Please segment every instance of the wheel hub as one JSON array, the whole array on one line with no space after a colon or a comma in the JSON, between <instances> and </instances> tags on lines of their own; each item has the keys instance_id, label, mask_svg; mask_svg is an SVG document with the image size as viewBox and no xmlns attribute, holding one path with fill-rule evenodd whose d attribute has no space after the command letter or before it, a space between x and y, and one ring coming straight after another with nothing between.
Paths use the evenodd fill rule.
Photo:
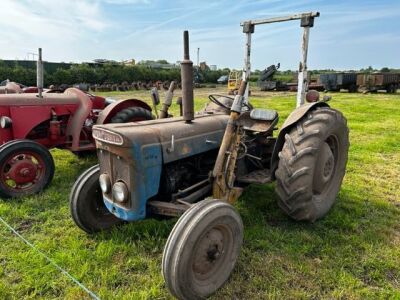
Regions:
<instances>
[{"instance_id":1,"label":"wheel hub","mask_svg":"<svg viewBox=\"0 0 400 300\"><path fill-rule=\"evenodd\" d=\"M319 159L316 166L315 181L315 190L321 193L330 181L333 176L335 168L335 157L333 152L328 143L324 142L321 147Z\"/></svg>"},{"instance_id":2,"label":"wheel hub","mask_svg":"<svg viewBox=\"0 0 400 300\"><path fill-rule=\"evenodd\" d=\"M36 177L38 168L32 161L33 160L24 159L22 160L17 160L12 164L7 176L9 180L10 179L14 180L16 184L22 184L34 181Z\"/></svg>"},{"instance_id":3,"label":"wheel hub","mask_svg":"<svg viewBox=\"0 0 400 300\"><path fill-rule=\"evenodd\" d=\"M202 276L212 272L220 260L223 255L224 243L224 235L220 230L216 229L211 229L204 237L199 243L198 249L195 253L193 268L194 272Z\"/></svg>"},{"instance_id":4,"label":"wheel hub","mask_svg":"<svg viewBox=\"0 0 400 300\"><path fill-rule=\"evenodd\" d=\"M329 157L326 161L324 166L323 175L324 180L327 181L329 180L333 172L334 162L333 154L329 156Z\"/></svg>"}]
</instances>

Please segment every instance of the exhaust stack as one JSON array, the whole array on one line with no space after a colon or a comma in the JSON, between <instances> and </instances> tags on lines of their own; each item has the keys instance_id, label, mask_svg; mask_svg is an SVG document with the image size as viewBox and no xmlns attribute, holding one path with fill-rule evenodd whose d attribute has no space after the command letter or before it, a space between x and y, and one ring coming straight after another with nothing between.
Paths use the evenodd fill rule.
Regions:
<instances>
[{"instance_id":1,"label":"exhaust stack","mask_svg":"<svg viewBox=\"0 0 400 300\"><path fill-rule=\"evenodd\" d=\"M186 123L190 123L194 118L194 106L193 83L193 63L190 59L189 50L189 35L188 31L184 31L184 58L181 64L182 95L183 113L183 118Z\"/></svg>"},{"instance_id":2,"label":"exhaust stack","mask_svg":"<svg viewBox=\"0 0 400 300\"><path fill-rule=\"evenodd\" d=\"M41 98L42 98L43 86L43 69L42 52L42 48L39 48L38 51L37 71L37 79L38 97Z\"/></svg>"}]
</instances>

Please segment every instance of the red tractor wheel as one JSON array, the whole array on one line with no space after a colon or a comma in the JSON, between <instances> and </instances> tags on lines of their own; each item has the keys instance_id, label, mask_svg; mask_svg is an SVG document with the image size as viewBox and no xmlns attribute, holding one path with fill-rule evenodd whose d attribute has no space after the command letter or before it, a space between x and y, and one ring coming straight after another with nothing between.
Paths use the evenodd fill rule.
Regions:
<instances>
[{"instance_id":1,"label":"red tractor wheel","mask_svg":"<svg viewBox=\"0 0 400 300\"><path fill-rule=\"evenodd\" d=\"M28 140L15 140L4 144L0 149L0 197L5 198L14 198L39 193L47 187L53 178L55 168L53 159L47 148L36 142Z\"/></svg>"}]
</instances>

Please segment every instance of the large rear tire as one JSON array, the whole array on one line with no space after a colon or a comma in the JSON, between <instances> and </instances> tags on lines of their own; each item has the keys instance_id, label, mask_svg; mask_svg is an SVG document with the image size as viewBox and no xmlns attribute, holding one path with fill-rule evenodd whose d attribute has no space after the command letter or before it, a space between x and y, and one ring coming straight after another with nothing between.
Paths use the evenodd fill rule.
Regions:
<instances>
[{"instance_id":1,"label":"large rear tire","mask_svg":"<svg viewBox=\"0 0 400 300\"><path fill-rule=\"evenodd\" d=\"M115 116L111 119L111 123L122 123L135 122L147 120L152 120L153 118L151 111L148 110L141 107L131 107L124 109L115 114Z\"/></svg>"},{"instance_id":2,"label":"large rear tire","mask_svg":"<svg viewBox=\"0 0 400 300\"><path fill-rule=\"evenodd\" d=\"M346 119L339 111L326 107L320 107L310 112L302 119L285 136L285 142L282 150L279 154L279 164L275 173L277 181L276 191L279 196L278 203L285 213L296 220L314 221L323 217L334 204L344 176L348 156L349 140L349 132Z\"/></svg>"},{"instance_id":3,"label":"large rear tire","mask_svg":"<svg viewBox=\"0 0 400 300\"><path fill-rule=\"evenodd\" d=\"M122 221L109 212L103 201L102 194L100 187L99 180L100 170L99 165L95 165L81 174L75 182L71 190L70 197L70 209L72 217L77 226L87 233L93 233L109 229L118 224L122 223Z\"/></svg>"},{"instance_id":4,"label":"large rear tire","mask_svg":"<svg viewBox=\"0 0 400 300\"><path fill-rule=\"evenodd\" d=\"M203 299L211 295L227 281L235 265L238 258L243 239L243 225L240 216L230 204L217 200L204 200L194 205L182 215L174 227L165 246L162 261L162 273L169 291L179 299Z\"/></svg>"}]
</instances>

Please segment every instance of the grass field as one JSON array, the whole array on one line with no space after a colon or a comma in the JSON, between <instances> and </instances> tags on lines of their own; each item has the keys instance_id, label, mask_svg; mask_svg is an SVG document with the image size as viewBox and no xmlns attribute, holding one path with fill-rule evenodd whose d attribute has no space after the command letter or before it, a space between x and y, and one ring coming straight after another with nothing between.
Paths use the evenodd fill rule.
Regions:
<instances>
[{"instance_id":1,"label":"grass field","mask_svg":"<svg viewBox=\"0 0 400 300\"><path fill-rule=\"evenodd\" d=\"M313 224L293 222L277 207L273 184L263 186L253 185L247 188L236 205L243 219L245 227L245 240L238 264L228 283L215 295L213 299L400 299L400 96L381 94L371 95L335 93L330 105L342 111L348 119L351 144L346 176L336 204L326 218ZM73 182L81 172L96 162L96 157L79 159L67 151L52 150L56 163L56 173L53 183L43 194L18 200L0 201L0 215L22 235L96 294L102 299L159 299L170 298L163 281L160 270L162 251L168 235L174 224L174 219L161 221L149 220L132 223L112 231L90 236L79 230L70 217L68 195ZM0 223L0 299L87 299L89 295L15 236ZM267 93L253 92L252 102L255 107L278 109L282 122L295 106L295 93ZM112 92L103 95L119 98L132 97L149 99L148 92L120 93ZM208 92L222 92L214 89L198 89L196 109L203 107Z\"/></svg>"}]
</instances>

